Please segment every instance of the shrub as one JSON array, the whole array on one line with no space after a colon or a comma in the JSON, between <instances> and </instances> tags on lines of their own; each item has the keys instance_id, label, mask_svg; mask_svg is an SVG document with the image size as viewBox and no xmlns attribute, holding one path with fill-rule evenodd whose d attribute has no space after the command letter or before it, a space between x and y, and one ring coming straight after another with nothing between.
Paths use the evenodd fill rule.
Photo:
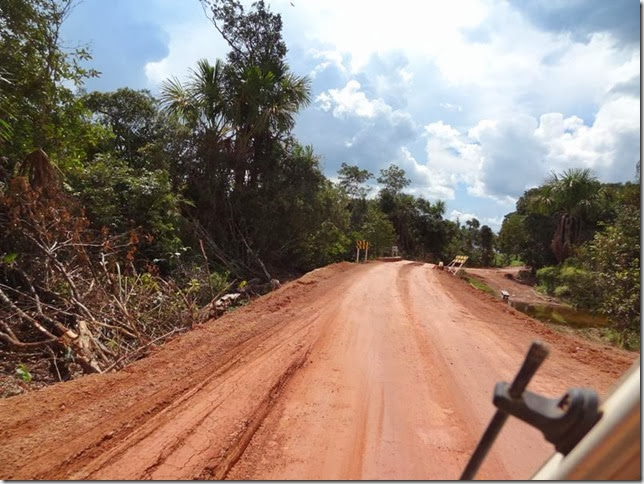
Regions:
<instances>
[{"instance_id":1,"label":"shrub","mask_svg":"<svg viewBox=\"0 0 644 484\"><path fill-rule=\"evenodd\" d=\"M557 286L554 291L554 293L555 297L563 299L569 298L571 294L570 288L566 285L560 285L562 286Z\"/></svg>"},{"instance_id":2,"label":"shrub","mask_svg":"<svg viewBox=\"0 0 644 484\"><path fill-rule=\"evenodd\" d=\"M601 291L596 283L597 275L592 272L582 268L567 265L561 268L557 281L563 287L567 288L569 292L568 298L575 306L591 310L597 309L602 296Z\"/></svg>"},{"instance_id":3,"label":"shrub","mask_svg":"<svg viewBox=\"0 0 644 484\"><path fill-rule=\"evenodd\" d=\"M540 285L544 286L548 294L553 294L557 285L560 269L556 266L549 266L541 268L537 271L536 275Z\"/></svg>"}]
</instances>

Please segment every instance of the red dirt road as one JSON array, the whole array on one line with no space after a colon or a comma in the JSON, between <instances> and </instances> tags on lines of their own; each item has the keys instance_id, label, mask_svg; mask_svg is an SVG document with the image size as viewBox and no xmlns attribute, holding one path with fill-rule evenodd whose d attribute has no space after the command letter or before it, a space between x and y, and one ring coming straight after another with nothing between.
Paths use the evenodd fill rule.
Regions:
<instances>
[{"instance_id":1,"label":"red dirt road","mask_svg":"<svg viewBox=\"0 0 644 484\"><path fill-rule=\"evenodd\" d=\"M173 340L157 352L118 373L89 377L0 401L0 478L7 479L398 479L457 479L494 410L490 395L497 380L512 380L532 339L539 338L551 344L551 355L528 388L553 397L572 386L591 386L604 395L638 355L560 334L429 265L403 261L394 263L338 264L317 270L236 311ZM513 418L507 424L477 477L492 479L527 479L553 451L538 432Z\"/></svg>"}]
</instances>

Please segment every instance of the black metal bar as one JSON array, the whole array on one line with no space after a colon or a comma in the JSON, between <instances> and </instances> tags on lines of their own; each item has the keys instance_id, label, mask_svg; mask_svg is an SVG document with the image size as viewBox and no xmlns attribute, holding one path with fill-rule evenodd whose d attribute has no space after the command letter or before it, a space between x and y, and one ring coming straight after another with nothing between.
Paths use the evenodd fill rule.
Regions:
<instances>
[{"instance_id":1,"label":"black metal bar","mask_svg":"<svg viewBox=\"0 0 644 484\"><path fill-rule=\"evenodd\" d=\"M513 381L508 392L512 398L520 398L528 384L549 353L549 348L544 342L536 340L532 343L529 349L525 359L519 371ZM479 442L467 465L460 478L462 480L472 480L507 419L508 415L505 411L497 410Z\"/></svg>"},{"instance_id":2,"label":"black metal bar","mask_svg":"<svg viewBox=\"0 0 644 484\"><path fill-rule=\"evenodd\" d=\"M460 478L460 480L473 480L475 475L500 431L508 418L508 414L506 412L497 410L478 444L467 465Z\"/></svg>"}]
</instances>

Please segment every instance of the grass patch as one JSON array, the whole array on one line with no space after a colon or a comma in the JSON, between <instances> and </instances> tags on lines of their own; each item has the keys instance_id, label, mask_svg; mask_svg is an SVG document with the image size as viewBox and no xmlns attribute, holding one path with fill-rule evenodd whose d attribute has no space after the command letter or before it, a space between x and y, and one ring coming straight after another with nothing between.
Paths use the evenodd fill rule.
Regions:
<instances>
[{"instance_id":1,"label":"grass patch","mask_svg":"<svg viewBox=\"0 0 644 484\"><path fill-rule=\"evenodd\" d=\"M483 282L476 278L471 276L463 270L458 273L459 277L475 288L481 291L492 295L496 295L496 292L489 286Z\"/></svg>"},{"instance_id":2,"label":"grass patch","mask_svg":"<svg viewBox=\"0 0 644 484\"><path fill-rule=\"evenodd\" d=\"M513 267L521 266L525 265L523 261L519 258L514 256L510 258L507 255L495 252L493 262L493 266L498 267L504 267L508 266Z\"/></svg>"}]
</instances>

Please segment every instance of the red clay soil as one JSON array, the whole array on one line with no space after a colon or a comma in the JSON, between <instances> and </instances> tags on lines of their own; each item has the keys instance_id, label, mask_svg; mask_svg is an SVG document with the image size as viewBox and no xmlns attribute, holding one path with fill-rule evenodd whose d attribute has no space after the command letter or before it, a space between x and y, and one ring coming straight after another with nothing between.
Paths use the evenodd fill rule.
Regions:
<instances>
[{"instance_id":1,"label":"red clay soil","mask_svg":"<svg viewBox=\"0 0 644 484\"><path fill-rule=\"evenodd\" d=\"M571 386L592 386L603 395L639 355L560 334L446 273L434 270L432 265L402 261L393 263L337 264L316 270L243 308L176 338L152 355L117 373L91 376L0 401L0 479L355 479L457 479L494 410L490 397L496 381L512 379L531 341L537 337L551 344L551 355L528 388L541 394L558 395ZM493 479L528 478L553 451L539 432L511 418L477 477Z\"/></svg>"}]
</instances>

